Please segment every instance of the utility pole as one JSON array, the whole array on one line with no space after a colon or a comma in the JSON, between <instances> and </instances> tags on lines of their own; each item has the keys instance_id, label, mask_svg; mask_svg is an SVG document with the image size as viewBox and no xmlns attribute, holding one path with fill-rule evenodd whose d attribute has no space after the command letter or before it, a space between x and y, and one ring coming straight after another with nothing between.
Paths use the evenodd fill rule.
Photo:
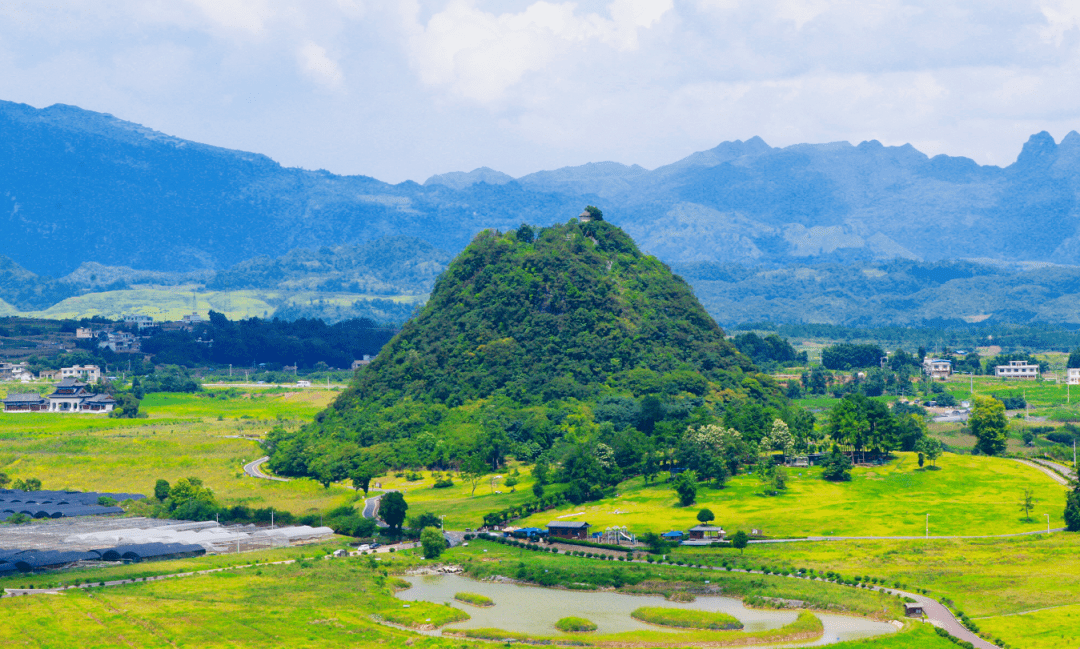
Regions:
<instances>
[{"instance_id":1,"label":"utility pole","mask_svg":"<svg viewBox=\"0 0 1080 649\"><path fill-rule=\"evenodd\" d=\"M929 513L927 513L926 516L926 538L928 538L929 534L928 521L929 517Z\"/></svg>"}]
</instances>

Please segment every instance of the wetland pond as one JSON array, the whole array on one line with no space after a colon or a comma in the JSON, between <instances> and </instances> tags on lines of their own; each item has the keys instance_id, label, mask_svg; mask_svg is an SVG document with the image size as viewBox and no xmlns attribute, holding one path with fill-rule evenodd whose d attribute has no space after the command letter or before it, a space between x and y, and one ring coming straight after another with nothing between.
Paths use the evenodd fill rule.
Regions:
<instances>
[{"instance_id":1,"label":"wetland pond","mask_svg":"<svg viewBox=\"0 0 1080 649\"><path fill-rule=\"evenodd\" d=\"M778 628L795 621L798 613L794 611L748 609L737 599L719 596L698 596L695 602L685 603L668 601L661 595L633 595L604 591L576 591L475 580L449 574L404 577L413 587L395 594L402 601L421 601L449 604L468 613L472 619L446 626L456 629L495 628L538 636L560 636L554 625L560 618L574 616L586 618L597 625L596 634L641 630L667 630L633 619L630 614L633 610L645 606L692 609L726 613L739 619L747 631L760 631ZM866 638L895 632L893 625L864 618L825 614L814 611L825 627L823 636L812 642L800 643L796 646L813 646ZM485 609L454 601L454 595L462 591L480 594L494 600L494 606Z\"/></svg>"}]
</instances>

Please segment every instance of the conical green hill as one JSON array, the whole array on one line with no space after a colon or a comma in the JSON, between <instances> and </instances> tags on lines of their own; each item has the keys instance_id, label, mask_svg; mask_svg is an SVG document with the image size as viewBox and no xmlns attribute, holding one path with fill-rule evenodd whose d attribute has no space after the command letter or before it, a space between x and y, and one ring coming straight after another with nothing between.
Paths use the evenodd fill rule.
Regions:
<instances>
[{"instance_id":1,"label":"conical green hill","mask_svg":"<svg viewBox=\"0 0 1080 649\"><path fill-rule=\"evenodd\" d=\"M311 424L295 434L276 433L272 438L272 466L283 473L342 476L357 460L361 448L372 447L384 465L443 464L466 452L480 431L506 431L508 452L534 456L560 439L601 425L595 406L619 400L631 412L651 394L668 415L657 415L641 429L650 430L655 421L676 413L674 425L685 426L685 420L716 415L727 402L753 400L784 409L784 400L770 378L757 374L750 360L738 352L696 299L688 285L654 257L642 254L626 232L606 222L571 223L533 231L527 227L506 233L483 231L450 265L437 282L427 304L359 375L357 381Z\"/></svg>"}]
</instances>

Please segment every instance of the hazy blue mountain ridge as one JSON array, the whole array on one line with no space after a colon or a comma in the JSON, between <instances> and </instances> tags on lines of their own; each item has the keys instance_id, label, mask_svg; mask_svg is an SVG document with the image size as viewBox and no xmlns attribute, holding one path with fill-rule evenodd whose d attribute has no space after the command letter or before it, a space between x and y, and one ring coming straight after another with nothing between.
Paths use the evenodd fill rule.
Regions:
<instances>
[{"instance_id":1,"label":"hazy blue mountain ridge","mask_svg":"<svg viewBox=\"0 0 1080 649\"><path fill-rule=\"evenodd\" d=\"M876 141L771 147L759 137L725 143L652 170L607 161L538 172L515 179L490 168L436 175L424 182L385 183L373 178L282 167L266 156L186 141L111 116L62 105L41 109L0 101L0 254L13 262L0 270L3 298L24 308L40 307L72 291L98 290L107 279L152 278L147 272L207 277L216 272L221 286L266 286L277 272L291 286L329 290L346 286L378 294L422 288L445 262L432 254L456 255L482 229L563 223L589 203L597 205L646 250L671 264L739 265L763 274L750 284L694 284L712 313L725 323L761 317L728 317L728 310L764 309L829 322L865 316L867 291L908 297L879 305L886 312L907 300L913 304L928 297L855 274L809 302L787 308L766 279L771 268L841 280L841 274L820 267L838 264L876 276L890 259L935 262L973 257L989 261L1075 263L1080 257L1080 136L1073 131L1058 144L1045 132L1031 136L1011 166L982 166L964 157L928 156L909 145L885 147ZM1040 287L1025 294L1018 287L995 312L1067 315L1072 270L1004 274ZM380 261L366 262L360 250L366 243L403 237L424 241L431 249L405 246ZM1009 282L990 284L988 294L1004 300ZM382 273L379 264L401 266L400 274ZM968 301L960 311L966 318L977 305ZM975 290L975 278L967 278L961 290ZM46 278L70 275L58 284Z\"/></svg>"}]
</instances>

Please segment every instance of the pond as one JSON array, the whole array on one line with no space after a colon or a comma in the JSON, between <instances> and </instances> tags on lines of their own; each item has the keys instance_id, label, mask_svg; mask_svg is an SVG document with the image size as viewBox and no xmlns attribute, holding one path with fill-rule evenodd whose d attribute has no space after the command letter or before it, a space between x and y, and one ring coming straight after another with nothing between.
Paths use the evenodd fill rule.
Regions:
<instances>
[{"instance_id":1,"label":"pond","mask_svg":"<svg viewBox=\"0 0 1080 649\"><path fill-rule=\"evenodd\" d=\"M574 591L474 580L455 575L427 575L406 577L413 587L396 594L401 600L446 603L465 611L471 616L471 620L447 626L456 629L495 628L533 635L550 636L560 634L553 625L561 618L571 616L583 617L595 623L599 634L639 630L664 630L633 619L629 614L636 608L646 606L684 608L727 613L739 619L747 631L759 631L777 628L796 621L797 613L793 611L747 609L739 599L717 596L700 596L692 603L671 602L658 595L631 595L612 592ZM812 646L871 637L897 631L892 625L863 618L814 613L824 624L824 635L813 643L802 643L797 646ZM463 591L480 594L492 599L496 605L486 608L478 608L453 600L455 593Z\"/></svg>"}]
</instances>

